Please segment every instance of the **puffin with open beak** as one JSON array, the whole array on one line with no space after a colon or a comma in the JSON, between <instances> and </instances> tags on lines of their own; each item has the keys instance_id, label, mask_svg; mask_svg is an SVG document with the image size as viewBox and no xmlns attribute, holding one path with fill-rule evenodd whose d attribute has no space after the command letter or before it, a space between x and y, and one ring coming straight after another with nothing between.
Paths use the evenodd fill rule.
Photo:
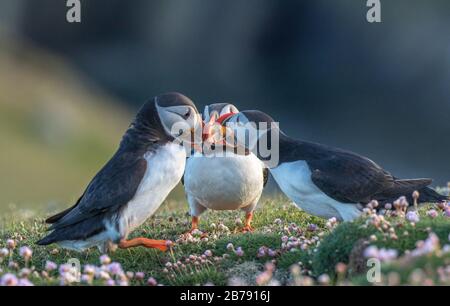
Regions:
<instances>
[{"instance_id":1,"label":"puffin with open beak","mask_svg":"<svg viewBox=\"0 0 450 306\"><path fill-rule=\"evenodd\" d=\"M178 184L184 172L186 157L186 150L182 145L184 139L191 139L191 134L197 125L201 126L201 118L193 102L188 98L178 93L168 93L156 97L145 103L124 135L117 151L105 166L98 172L74 206L47 219L46 222L52 224L49 228L52 232L37 243L43 245L57 243L64 248L80 251L96 246L103 252L120 248L140 246L166 251L169 242L164 240L154 240L141 237L127 240L127 236L148 218L153 215L172 189Z\"/></svg>"},{"instance_id":2,"label":"puffin with open beak","mask_svg":"<svg viewBox=\"0 0 450 306\"><path fill-rule=\"evenodd\" d=\"M313 215L325 218L334 217L342 221L352 220L361 214L361 208L373 200L377 200L381 204L392 203L403 195L411 202L414 191L418 191L420 195L418 203L449 201L449 197L440 194L428 187L431 183L432 179L400 179L394 176L369 159L352 152L323 145L294 139L281 132L278 126L270 116L260 111L243 111L224 120L222 124L227 126L231 131L227 144L237 147L242 147L255 153L270 169L271 173L282 191L298 206ZM265 154L261 154L263 147L267 147Z\"/></svg>"},{"instance_id":3,"label":"puffin with open beak","mask_svg":"<svg viewBox=\"0 0 450 306\"><path fill-rule=\"evenodd\" d=\"M215 141L210 140L215 137L213 130L221 134L221 121L239 112L234 105L226 103L217 103L206 106L203 115L205 126L203 152L198 152L188 158L184 178L184 186L192 218L191 232L198 229L199 217L205 210L234 210L241 209L246 213L244 226L240 231L245 232L252 231L251 223L255 209L268 178L268 170L263 167L263 163L252 153L240 155L234 154L234 152L225 152L216 150L208 151L208 146L216 147Z\"/></svg>"}]
</instances>

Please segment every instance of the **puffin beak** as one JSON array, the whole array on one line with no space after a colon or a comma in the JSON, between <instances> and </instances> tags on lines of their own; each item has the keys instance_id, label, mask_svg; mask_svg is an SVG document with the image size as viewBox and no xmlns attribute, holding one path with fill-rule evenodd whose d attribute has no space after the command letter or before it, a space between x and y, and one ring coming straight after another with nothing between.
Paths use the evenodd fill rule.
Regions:
<instances>
[{"instance_id":1,"label":"puffin beak","mask_svg":"<svg viewBox=\"0 0 450 306\"><path fill-rule=\"evenodd\" d=\"M223 125L223 121L230 117L236 113L231 112L221 116L217 119L214 117L211 118L208 123L205 124L203 130L202 139L204 143L206 142L220 144L230 147L233 147L226 141L227 133L229 134L230 132L227 127ZM218 133L219 139L215 139L215 137Z\"/></svg>"},{"instance_id":2,"label":"puffin beak","mask_svg":"<svg viewBox=\"0 0 450 306\"><path fill-rule=\"evenodd\" d=\"M205 124L203 121L202 136L202 140L203 142L207 141L210 137L212 133L213 128L216 121L215 117L213 115L208 122L208 123Z\"/></svg>"}]
</instances>

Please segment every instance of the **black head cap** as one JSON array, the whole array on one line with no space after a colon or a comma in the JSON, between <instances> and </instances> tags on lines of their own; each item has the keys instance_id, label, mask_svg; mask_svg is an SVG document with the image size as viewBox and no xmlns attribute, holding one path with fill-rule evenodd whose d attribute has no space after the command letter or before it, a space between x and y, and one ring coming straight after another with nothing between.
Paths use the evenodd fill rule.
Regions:
<instances>
[{"instance_id":1,"label":"black head cap","mask_svg":"<svg viewBox=\"0 0 450 306\"><path fill-rule=\"evenodd\" d=\"M167 107L176 106L187 105L192 107L196 110L197 110L195 105L192 100L182 94L175 92L169 92L171 93L166 93L159 95L154 98L154 101L161 107Z\"/></svg>"},{"instance_id":2,"label":"black head cap","mask_svg":"<svg viewBox=\"0 0 450 306\"><path fill-rule=\"evenodd\" d=\"M267 114L261 111L255 110L246 110L241 112L241 114L245 116L250 122L253 122L257 124L260 123L265 122L271 124L269 123L275 122L274 119Z\"/></svg>"},{"instance_id":3,"label":"black head cap","mask_svg":"<svg viewBox=\"0 0 450 306\"><path fill-rule=\"evenodd\" d=\"M135 118L123 138L122 145L128 145L132 143L146 144L152 142L162 142L171 140L172 138L165 132L158 114L157 106L162 107L181 106L186 105L192 107L196 112L197 110L194 103L187 97L179 93L172 92L170 93L166 93L156 96L144 104L138 112Z\"/></svg>"}]
</instances>

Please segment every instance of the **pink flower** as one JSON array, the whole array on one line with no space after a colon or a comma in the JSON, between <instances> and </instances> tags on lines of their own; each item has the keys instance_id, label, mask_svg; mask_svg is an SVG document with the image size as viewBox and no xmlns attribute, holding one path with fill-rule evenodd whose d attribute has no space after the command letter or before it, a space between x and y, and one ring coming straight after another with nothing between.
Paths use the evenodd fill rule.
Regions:
<instances>
[{"instance_id":1,"label":"pink flower","mask_svg":"<svg viewBox=\"0 0 450 306\"><path fill-rule=\"evenodd\" d=\"M20 278L17 285L20 286L26 287L30 286L34 286L32 282L25 278L21 278L21 280Z\"/></svg>"},{"instance_id":2,"label":"pink flower","mask_svg":"<svg viewBox=\"0 0 450 306\"><path fill-rule=\"evenodd\" d=\"M63 264L59 266L59 274L67 273L72 271L72 266L68 264Z\"/></svg>"},{"instance_id":3,"label":"pink flower","mask_svg":"<svg viewBox=\"0 0 450 306\"><path fill-rule=\"evenodd\" d=\"M413 250L409 253L414 257L432 253L440 248L440 245L438 236L434 233L430 233L427 239L423 241L418 241L416 244L416 249Z\"/></svg>"},{"instance_id":4,"label":"pink flower","mask_svg":"<svg viewBox=\"0 0 450 306\"><path fill-rule=\"evenodd\" d=\"M32 253L32 251L29 247L25 246L24 246L20 248L19 252L20 256L24 258L27 262L30 258L31 259L33 251Z\"/></svg>"},{"instance_id":5,"label":"pink flower","mask_svg":"<svg viewBox=\"0 0 450 306\"><path fill-rule=\"evenodd\" d=\"M265 285L270 281L272 277L272 273L268 272L269 271L265 271L261 273L256 277L256 283L261 286L261 285Z\"/></svg>"},{"instance_id":6,"label":"pink flower","mask_svg":"<svg viewBox=\"0 0 450 306\"><path fill-rule=\"evenodd\" d=\"M318 277L318 282L323 285L328 285L330 282L330 278L328 274L323 274Z\"/></svg>"},{"instance_id":7,"label":"pink flower","mask_svg":"<svg viewBox=\"0 0 450 306\"><path fill-rule=\"evenodd\" d=\"M450 219L450 208L446 208L445 211L445 213L444 213L446 217L449 217Z\"/></svg>"},{"instance_id":8,"label":"pink flower","mask_svg":"<svg viewBox=\"0 0 450 306\"><path fill-rule=\"evenodd\" d=\"M271 272L273 272L275 269L275 265L271 262L267 262L265 265L265 270Z\"/></svg>"},{"instance_id":9,"label":"pink flower","mask_svg":"<svg viewBox=\"0 0 450 306\"><path fill-rule=\"evenodd\" d=\"M235 254L239 257L240 257L244 256L244 252L241 247L239 247L235 250Z\"/></svg>"},{"instance_id":10,"label":"pink flower","mask_svg":"<svg viewBox=\"0 0 450 306\"><path fill-rule=\"evenodd\" d=\"M0 250L0 259L8 256L9 254L9 250L7 248L3 248L1 249Z\"/></svg>"},{"instance_id":11,"label":"pink flower","mask_svg":"<svg viewBox=\"0 0 450 306\"><path fill-rule=\"evenodd\" d=\"M11 239L8 239L7 242L6 240L7 248L11 250L11 249L15 249L16 245L16 244L15 240Z\"/></svg>"},{"instance_id":12,"label":"pink flower","mask_svg":"<svg viewBox=\"0 0 450 306\"><path fill-rule=\"evenodd\" d=\"M205 256L207 257L211 257L213 255L211 250L206 250L204 253Z\"/></svg>"},{"instance_id":13,"label":"pink flower","mask_svg":"<svg viewBox=\"0 0 450 306\"><path fill-rule=\"evenodd\" d=\"M379 202L377 200L373 200L368 204L370 204L372 208L377 208L379 206Z\"/></svg>"},{"instance_id":14,"label":"pink flower","mask_svg":"<svg viewBox=\"0 0 450 306\"><path fill-rule=\"evenodd\" d=\"M432 218L436 218L438 216L438 212L434 209L430 209L432 210L427 211L427 215Z\"/></svg>"},{"instance_id":15,"label":"pink flower","mask_svg":"<svg viewBox=\"0 0 450 306\"><path fill-rule=\"evenodd\" d=\"M340 274L344 274L345 273L347 269L347 265L341 262L342 263L338 263L335 267L335 269L336 273Z\"/></svg>"},{"instance_id":16,"label":"pink flower","mask_svg":"<svg viewBox=\"0 0 450 306\"><path fill-rule=\"evenodd\" d=\"M10 273L6 273L8 274L3 275L0 280L0 286L17 286L18 284L18 280L16 276Z\"/></svg>"},{"instance_id":17,"label":"pink flower","mask_svg":"<svg viewBox=\"0 0 450 306\"><path fill-rule=\"evenodd\" d=\"M111 263L111 260L109 256L105 254L105 255L100 256L100 263L103 265L107 265Z\"/></svg>"},{"instance_id":18,"label":"pink flower","mask_svg":"<svg viewBox=\"0 0 450 306\"><path fill-rule=\"evenodd\" d=\"M96 271L96 267L92 265L85 265L84 268L84 273L90 275L94 275Z\"/></svg>"},{"instance_id":19,"label":"pink flower","mask_svg":"<svg viewBox=\"0 0 450 306\"><path fill-rule=\"evenodd\" d=\"M418 223L420 220L419 214L415 211L409 211L406 215L406 219L410 222L414 223Z\"/></svg>"},{"instance_id":20,"label":"pink flower","mask_svg":"<svg viewBox=\"0 0 450 306\"><path fill-rule=\"evenodd\" d=\"M309 224L307 230L311 232L315 232L318 228L316 224Z\"/></svg>"},{"instance_id":21,"label":"pink flower","mask_svg":"<svg viewBox=\"0 0 450 306\"><path fill-rule=\"evenodd\" d=\"M266 247L263 246L258 249L257 257L262 257L266 256Z\"/></svg>"},{"instance_id":22,"label":"pink flower","mask_svg":"<svg viewBox=\"0 0 450 306\"><path fill-rule=\"evenodd\" d=\"M381 261L390 261L397 258L398 254L397 250L391 249L387 249L383 248L379 249L375 246L368 246L364 251L364 257L369 258L376 258Z\"/></svg>"},{"instance_id":23,"label":"pink flower","mask_svg":"<svg viewBox=\"0 0 450 306\"><path fill-rule=\"evenodd\" d=\"M379 250L379 252L378 259L381 261L390 261L397 258L398 254L397 250L391 249L385 249L383 248Z\"/></svg>"},{"instance_id":24,"label":"pink flower","mask_svg":"<svg viewBox=\"0 0 450 306\"><path fill-rule=\"evenodd\" d=\"M27 278L31 273L32 272L31 270L27 268L22 268L24 269L21 269L19 273L19 277L23 278Z\"/></svg>"},{"instance_id":25,"label":"pink flower","mask_svg":"<svg viewBox=\"0 0 450 306\"><path fill-rule=\"evenodd\" d=\"M86 284L90 284L92 281L92 277L91 275L83 274L81 277L81 282Z\"/></svg>"},{"instance_id":26,"label":"pink flower","mask_svg":"<svg viewBox=\"0 0 450 306\"><path fill-rule=\"evenodd\" d=\"M152 277L150 277L147 281L147 285L152 286L157 286L158 284L156 280L157 279L155 279Z\"/></svg>"},{"instance_id":27,"label":"pink flower","mask_svg":"<svg viewBox=\"0 0 450 306\"><path fill-rule=\"evenodd\" d=\"M45 269L47 272L52 271L57 269L57 264L51 261L46 261L45 268Z\"/></svg>"},{"instance_id":28,"label":"pink flower","mask_svg":"<svg viewBox=\"0 0 450 306\"><path fill-rule=\"evenodd\" d=\"M145 273L143 272L136 272L135 274L135 278L139 280L143 280L145 276Z\"/></svg>"},{"instance_id":29,"label":"pink flower","mask_svg":"<svg viewBox=\"0 0 450 306\"><path fill-rule=\"evenodd\" d=\"M401 196L398 200L401 207L404 208L408 207L409 205L409 204L405 196Z\"/></svg>"},{"instance_id":30,"label":"pink flower","mask_svg":"<svg viewBox=\"0 0 450 306\"><path fill-rule=\"evenodd\" d=\"M270 257L275 257L276 256L276 252L274 250L270 249L269 248L267 252Z\"/></svg>"},{"instance_id":31,"label":"pink flower","mask_svg":"<svg viewBox=\"0 0 450 306\"><path fill-rule=\"evenodd\" d=\"M378 256L378 248L375 246L370 246L366 248L364 252L364 257L369 258L377 258Z\"/></svg>"},{"instance_id":32,"label":"pink flower","mask_svg":"<svg viewBox=\"0 0 450 306\"><path fill-rule=\"evenodd\" d=\"M120 275L124 274L121 266L120 263L114 262L107 266L107 270L108 270L110 274L115 275Z\"/></svg>"}]
</instances>

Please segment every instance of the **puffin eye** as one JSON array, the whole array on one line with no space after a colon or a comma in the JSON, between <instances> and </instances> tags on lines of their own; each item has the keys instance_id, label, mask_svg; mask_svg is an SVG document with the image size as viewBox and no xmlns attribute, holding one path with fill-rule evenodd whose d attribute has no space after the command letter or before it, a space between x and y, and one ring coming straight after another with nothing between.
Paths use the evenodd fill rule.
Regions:
<instances>
[{"instance_id":1,"label":"puffin eye","mask_svg":"<svg viewBox=\"0 0 450 306\"><path fill-rule=\"evenodd\" d=\"M190 118L189 117L191 113L191 111L189 108L188 110L183 116L184 119Z\"/></svg>"}]
</instances>

